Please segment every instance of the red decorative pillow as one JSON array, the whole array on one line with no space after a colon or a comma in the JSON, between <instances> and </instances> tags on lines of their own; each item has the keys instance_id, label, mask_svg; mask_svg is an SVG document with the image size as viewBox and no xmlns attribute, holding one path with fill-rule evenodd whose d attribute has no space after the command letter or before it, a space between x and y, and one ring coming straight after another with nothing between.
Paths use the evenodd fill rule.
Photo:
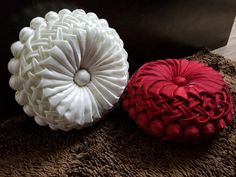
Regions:
<instances>
[{"instance_id":1,"label":"red decorative pillow","mask_svg":"<svg viewBox=\"0 0 236 177\"><path fill-rule=\"evenodd\" d=\"M148 133L156 136L163 140L191 143L196 143L211 136L212 135L222 129L231 121L234 114L232 99L227 86L220 74L211 68L197 61L189 61L185 59L180 60L174 59L167 59L147 63L137 70L131 78L123 95L123 106L129 113L129 114L144 131Z\"/></svg>"}]
</instances>

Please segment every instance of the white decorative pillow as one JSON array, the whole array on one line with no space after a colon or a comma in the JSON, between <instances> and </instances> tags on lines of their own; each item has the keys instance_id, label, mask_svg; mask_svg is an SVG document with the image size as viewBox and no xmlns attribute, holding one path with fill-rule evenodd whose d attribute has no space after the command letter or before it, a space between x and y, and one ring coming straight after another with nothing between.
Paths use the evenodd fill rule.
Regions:
<instances>
[{"instance_id":1,"label":"white decorative pillow","mask_svg":"<svg viewBox=\"0 0 236 177\"><path fill-rule=\"evenodd\" d=\"M128 70L127 53L123 47L123 43L116 31L108 26L107 20L100 19L93 13L86 13L82 10L77 9L72 12L66 9L62 9L58 14L54 12L50 12L46 14L45 18L37 17L32 20L29 27L25 27L20 31L19 38L21 40L12 44L11 48L14 58L9 62L8 67L9 71L13 74L9 81L10 87L17 91L15 97L19 104L24 106L24 110L29 116L33 116L36 122L41 125L48 125L53 129L61 129L67 131L75 128L79 129L90 125L98 120L117 103L127 83L128 77Z\"/></svg>"}]
</instances>

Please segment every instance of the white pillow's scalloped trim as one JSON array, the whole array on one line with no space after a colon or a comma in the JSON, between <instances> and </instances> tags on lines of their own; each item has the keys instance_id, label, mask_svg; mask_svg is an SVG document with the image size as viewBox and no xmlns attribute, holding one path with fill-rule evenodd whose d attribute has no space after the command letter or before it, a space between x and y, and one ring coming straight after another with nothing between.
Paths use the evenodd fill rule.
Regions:
<instances>
[{"instance_id":1,"label":"white pillow's scalloped trim","mask_svg":"<svg viewBox=\"0 0 236 177\"><path fill-rule=\"evenodd\" d=\"M34 18L30 23L30 27L26 27L21 30L19 36L20 40L12 44L11 49L14 58L10 60L8 67L9 71L13 74L9 82L10 87L16 90L15 98L18 103L23 106L25 113L35 118L36 122L41 125L48 125L53 129L59 129L67 131L75 128L79 129L92 124L99 119L117 103L126 86L128 79L128 70L127 53L123 47L123 43L116 31L108 26L107 20L100 19L93 13L86 13L80 9L72 11L64 9L57 13L52 11L46 14L45 18L39 17Z\"/></svg>"}]
</instances>

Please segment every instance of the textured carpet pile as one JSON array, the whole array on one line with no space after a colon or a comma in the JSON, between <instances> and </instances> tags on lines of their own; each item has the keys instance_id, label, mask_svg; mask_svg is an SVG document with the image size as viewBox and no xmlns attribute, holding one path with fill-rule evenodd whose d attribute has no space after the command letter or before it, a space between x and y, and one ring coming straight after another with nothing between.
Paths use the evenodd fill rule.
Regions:
<instances>
[{"instance_id":1,"label":"textured carpet pile","mask_svg":"<svg viewBox=\"0 0 236 177\"><path fill-rule=\"evenodd\" d=\"M119 176L124 177L147 176L151 177L156 176L197 176L201 177L206 176L236 176L236 123L235 116L233 122L223 131L209 140L196 145L173 144L160 141L154 137L147 135L140 129L135 124L121 108L118 108L112 112L103 120L91 127L81 130L74 130L70 132L53 131L46 127L40 127L30 118L24 115L9 119L0 124L0 177L11 176L67 176L92 177ZM229 86L235 105L236 101L236 64L220 56L209 53L205 51L196 54L188 59L199 60L206 63L210 66L219 71L224 77Z\"/></svg>"}]
</instances>

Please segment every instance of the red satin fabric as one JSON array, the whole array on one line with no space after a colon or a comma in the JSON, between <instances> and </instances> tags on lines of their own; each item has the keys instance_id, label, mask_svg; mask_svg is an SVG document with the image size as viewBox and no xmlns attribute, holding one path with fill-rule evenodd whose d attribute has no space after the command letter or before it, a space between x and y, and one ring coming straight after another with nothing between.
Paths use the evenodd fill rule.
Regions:
<instances>
[{"instance_id":1,"label":"red satin fabric","mask_svg":"<svg viewBox=\"0 0 236 177\"><path fill-rule=\"evenodd\" d=\"M180 60L174 59L167 59L147 63L137 70L129 81L122 98L123 106L129 113L129 114L144 131L148 133L156 136L163 140L184 142L189 143L196 143L212 135L222 129L231 121L234 114L234 110L231 96L229 92L228 87L220 74L211 68L203 64L196 61L189 61L185 59Z\"/></svg>"}]
</instances>

